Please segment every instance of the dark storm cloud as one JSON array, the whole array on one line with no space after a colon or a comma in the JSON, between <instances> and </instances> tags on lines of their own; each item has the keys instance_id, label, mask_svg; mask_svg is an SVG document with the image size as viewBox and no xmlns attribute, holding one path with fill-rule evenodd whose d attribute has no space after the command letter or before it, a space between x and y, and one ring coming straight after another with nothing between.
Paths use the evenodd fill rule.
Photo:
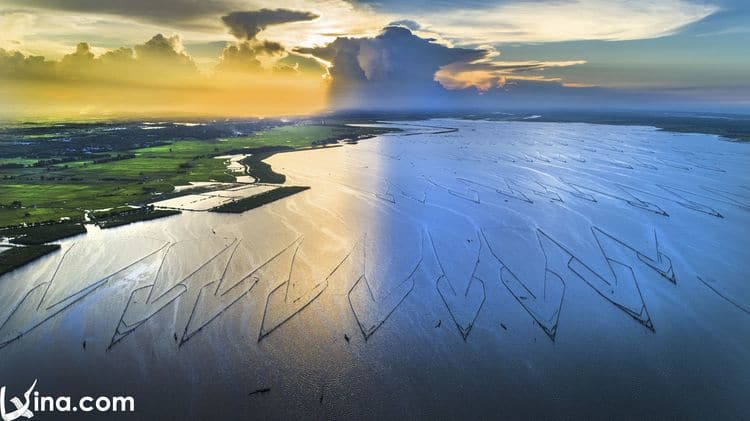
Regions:
<instances>
[{"instance_id":1,"label":"dark storm cloud","mask_svg":"<svg viewBox=\"0 0 750 421\"><path fill-rule=\"evenodd\" d=\"M210 15L225 13L238 7L237 1L229 0L131 0L124 1L120 0L11 0L7 2L19 6L55 10L77 12L106 14L142 18L150 21L176 23L200 18Z\"/></svg>"},{"instance_id":2,"label":"dark storm cloud","mask_svg":"<svg viewBox=\"0 0 750 421\"><path fill-rule=\"evenodd\" d=\"M285 52L284 46L277 42L264 40L254 47L257 53L262 53L268 55L277 55Z\"/></svg>"},{"instance_id":3,"label":"dark storm cloud","mask_svg":"<svg viewBox=\"0 0 750 421\"><path fill-rule=\"evenodd\" d=\"M254 39L257 34L269 26L287 23L314 20L320 16L310 12L282 9L261 9L254 11L238 11L227 14L221 18L225 25L229 28L229 32L239 39L244 39L249 40Z\"/></svg>"}]
</instances>

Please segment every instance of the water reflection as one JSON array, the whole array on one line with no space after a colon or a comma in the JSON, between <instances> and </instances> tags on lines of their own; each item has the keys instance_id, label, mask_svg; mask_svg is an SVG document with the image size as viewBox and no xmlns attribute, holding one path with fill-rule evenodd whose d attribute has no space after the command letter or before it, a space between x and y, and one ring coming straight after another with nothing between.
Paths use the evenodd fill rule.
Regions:
<instances>
[{"instance_id":1,"label":"water reflection","mask_svg":"<svg viewBox=\"0 0 750 421\"><path fill-rule=\"evenodd\" d=\"M750 238L741 231L750 216L746 147L705 136L662 133L648 128L448 120L404 128L408 131L346 146L275 155L268 161L294 185L309 185L312 189L240 215L186 212L178 217L90 233L63 243L62 250L0 279L0 373L6 384L28 385L31 375L49 392L135 394L144 414L173 418L189 415L206 417L218 405L239 416L420 415L430 416L531 415L600 415L604 409L630 415L696 415L709 402L727 418L749 409L741 392L749 387L750 325L740 306L750 304L750 292L743 278ZM272 391L247 402L247 391L263 387ZM83 373L103 373L83 382ZM644 397L643 384L656 393ZM675 152L675 144L694 155Z\"/></svg>"}]
</instances>

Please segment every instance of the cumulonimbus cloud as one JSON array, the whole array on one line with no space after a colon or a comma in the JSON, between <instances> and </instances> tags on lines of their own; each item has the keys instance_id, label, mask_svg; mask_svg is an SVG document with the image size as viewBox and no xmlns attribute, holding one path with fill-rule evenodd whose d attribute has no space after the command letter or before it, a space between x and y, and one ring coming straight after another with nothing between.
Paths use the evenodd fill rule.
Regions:
<instances>
[{"instance_id":1,"label":"cumulonimbus cloud","mask_svg":"<svg viewBox=\"0 0 750 421\"><path fill-rule=\"evenodd\" d=\"M498 52L489 48L461 48L448 46L429 38L422 38L403 25L387 27L376 37L352 38L342 37L327 45L321 47L296 49L299 53L311 55L331 63L330 72L332 80L330 95L334 108L354 109L366 107L384 109L431 107L442 101L449 105L452 97L449 91L473 88L481 93L504 86L508 80L522 80L540 82L560 82L557 78L547 77L542 74L546 69L584 64L581 60L547 62L541 61L497 61Z\"/></svg>"}]
</instances>

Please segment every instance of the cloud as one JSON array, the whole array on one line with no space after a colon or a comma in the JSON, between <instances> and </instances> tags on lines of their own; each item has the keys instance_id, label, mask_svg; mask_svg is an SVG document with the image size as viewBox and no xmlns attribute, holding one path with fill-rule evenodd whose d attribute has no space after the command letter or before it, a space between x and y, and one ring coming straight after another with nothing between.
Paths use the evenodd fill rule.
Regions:
<instances>
[{"instance_id":1,"label":"cloud","mask_svg":"<svg viewBox=\"0 0 750 421\"><path fill-rule=\"evenodd\" d=\"M560 82L560 78L552 78L539 75L528 75L532 72L542 72L550 68L567 67L586 64L585 60L570 60L566 61L518 61L514 62L504 61L460 62L444 66L435 73L435 80L448 89L462 89L473 88L483 92L493 88L503 87L508 81L519 80L551 81Z\"/></svg>"},{"instance_id":2,"label":"cloud","mask_svg":"<svg viewBox=\"0 0 750 421\"><path fill-rule=\"evenodd\" d=\"M19 52L11 52L4 50L0 54L0 73L11 79L33 79L41 81L59 83L82 82L93 84L101 83L125 85L177 85L196 78L199 73L191 57L183 51L180 37L176 35L169 37L158 34L142 44L137 44L133 48L123 47L108 51L98 57L94 54L90 45L85 42L78 43L74 52L65 55L58 61L49 61L40 56L26 56Z\"/></svg>"},{"instance_id":3,"label":"cloud","mask_svg":"<svg viewBox=\"0 0 750 421\"><path fill-rule=\"evenodd\" d=\"M268 55L278 55L283 53L286 51L284 47L280 43L272 41L264 40L255 46L256 52Z\"/></svg>"},{"instance_id":4,"label":"cloud","mask_svg":"<svg viewBox=\"0 0 750 421\"><path fill-rule=\"evenodd\" d=\"M373 36L387 23L397 17L357 9L343 0L295 0L291 3L267 0L71 0L0 0L0 47L55 58L79 40L87 40L98 46L105 45L110 48L129 44L159 32L181 32L188 47L228 41L232 38L221 18L234 12L285 9L301 12L307 20L314 15L320 15L318 19L266 26L262 33L263 37L279 42L286 46L313 46L331 42L338 36ZM202 69L207 70L215 63L224 45L211 55L201 55L198 51L194 57Z\"/></svg>"},{"instance_id":5,"label":"cloud","mask_svg":"<svg viewBox=\"0 0 750 421\"><path fill-rule=\"evenodd\" d=\"M0 28L2 28L2 33L0 36L0 48L10 48L8 49L18 48L25 35L29 32L35 21L34 15L27 13L13 11L7 12L0 11Z\"/></svg>"},{"instance_id":6,"label":"cloud","mask_svg":"<svg viewBox=\"0 0 750 421\"><path fill-rule=\"evenodd\" d=\"M385 0L295 0L291 2L274 2L270 0L32 0L0 0L0 47L58 58L62 47L69 48L74 40L87 39L111 47L128 44L159 31L180 31L188 44L208 43L228 40L221 17L256 9L273 10L279 7L320 15L317 19L294 25L268 25L261 34L288 47L297 46L311 47L332 42L337 37L374 37L388 22L408 28L420 36L446 40L449 44L463 46L493 45L498 47L507 43L539 43L578 40L627 40L659 37L684 31L685 27L721 10L728 10L728 0L556 0L552 1L526 0L417 0L411 1ZM219 53L199 57L196 52L196 59L203 70L214 66ZM258 21L251 21L250 35L262 29ZM2 13L16 14L3 19ZM235 28L241 35L243 28Z\"/></svg>"},{"instance_id":7,"label":"cloud","mask_svg":"<svg viewBox=\"0 0 750 421\"><path fill-rule=\"evenodd\" d=\"M263 56L270 57L277 56L281 57L287 54L285 47L279 42L257 39L257 34L270 26L296 22L313 20L319 17L315 14L308 12L283 9L262 9L255 11L233 12L220 18L228 28L230 33L236 37L239 41L234 45L227 46L224 50L220 61L216 68L217 72L238 74L242 73L264 71L262 60ZM296 66L288 64L270 65L275 74L299 74Z\"/></svg>"},{"instance_id":8,"label":"cloud","mask_svg":"<svg viewBox=\"0 0 750 421\"><path fill-rule=\"evenodd\" d=\"M323 109L328 83L321 77L322 69L313 59L286 52L281 44L270 41L253 40L239 42L224 49L220 62L212 72L202 73L184 49L180 36L157 34L144 43L113 49L97 55L94 47L84 42L78 43L74 50L57 61L0 48L0 96L5 116L61 115L66 116L77 115L82 110L93 110L97 114L122 115L161 115L168 117L185 115L218 116L265 116L306 114ZM272 58L268 66L262 62Z\"/></svg>"},{"instance_id":9,"label":"cloud","mask_svg":"<svg viewBox=\"0 0 750 421\"><path fill-rule=\"evenodd\" d=\"M330 74L332 81L330 93L333 106L337 108L356 108L361 106L384 107L397 103L404 107L411 105L418 106L423 101L429 101L433 94L443 89L434 79L435 72L443 66L458 62L472 62L488 55L486 50L449 47L414 35L409 29L398 26L388 26L378 35L372 38L338 38L333 42L325 46L312 48L300 48L294 51L303 54L308 54L331 63Z\"/></svg>"},{"instance_id":10,"label":"cloud","mask_svg":"<svg viewBox=\"0 0 750 421\"><path fill-rule=\"evenodd\" d=\"M231 45L226 47L222 54L222 58L216 68L217 72L232 72L236 73L247 72L253 72L261 69L261 62L257 59L257 55L253 47L249 42L243 42L235 45Z\"/></svg>"},{"instance_id":11,"label":"cloud","mask_svg":"<svg viewBox=\"0 0 750 421\"><path fill-rule=\"evenodd\" d=\"M77 44L75 52L64 56L60 63L61 66L67 68L74 68L91 65L94 61L94 55L91 51L89 44L85 42Z\"/></svg>"},{"instance_id":12,"label":"cloud","mask_svg":"<svg viewBox=\"0 0 750 421\"><path fill-rule=\"evenodd\" d=\"M65 55L58 61L49 61L40 56L27 56L19 52L0 49L0 75L13 79L37 79L62 82L79 81L137 86L160 85L178 86L182 84L194 85L202 83L210 76L199 71L192 57L186 52L179 35L166 36L162 34L156 34L146 42L130 47L122 47L106 51L97 57L87 42L78 43L74 52ZM298 74L305 73L318 78L323 73L322 66L310 58L288 53L282 44L272 41L255 39L235 43L224 48L218 63L213 70L219 73L234 73L240 76L250 76L260 74L270 74L272 70Z\"/></svg>"},{"instance_id":13,"label":"cloud","mask_svg":"<svg viewBox=\"0 0 750 421\"><path fill-rule=\"evenodd\" d=\"M314 58L293 53L289 53L284 57L276 62L273 71L277 73L281 73L299 75L305 74L320 78L328 76L328 71L325 65Z\"/></svg>"},{"instance_id":14,"label":"cloud","mask_svg":"<svg viewBox=\"0 0 750 421\"><path fill-rule=\"evenodd\" d=\"M130 0L126 1L94 0L5 0L6 3L23 7L85 13L115 15L141 18L145 20L168 23L183 22L201 18L207 15L213 15L224 13L237 7L240 2L233 0L203 0L199 1L193 0Z\"/></svg>"},{"instance_id":15,"label":"cloud","mask_svg":"<svg viewBox=\"0 0 750 421\"><path fill-rule=\"evenodd\" d=\"M310 21L318 18L319 16L311 12L299 11L284 9L261 9L256 11L238 11L227 14L221 18L224 24L229 28L229 32L240 40L251 40L255 38L257 34L269 26L295 22Z\"/></svg>"},{"instance_id":16,"label":"cloud","mask_svg":"<svg viewBox=\"0 0 750 421\"><path fill-rule=\"evenodd\" d=\"M162 57L167 56L177 58L188 58L184 53L181 39L178 34L170 37L166 37L161 34L157 34L144 44L135 46L135 50L140 58L145 58Z\"/></svg>"},{"instance_id":17,"label":"cloud","mask_svg":"<svg viewBox=\"0 0 750 421\"><path fill-rule=\"evenodd\" d=\"M500 53L491 48L460 48L448 46L433 39L420 37L404 26L388 26L377 36L370 38L339 38L327 45L314 48L297 48L295 52L312 55L331 64L329 71L332 80L330 95L332 106L339 109L420 109L454 105L453 101L458 97L464 102L470 102L470 98L497 88L503 88L508 82L523 81L546 82L561 82L556 78L544 76L547 69L585 64L582 60L559 61L498 61ZM469 91L457 95L451 91Z\"/></svg>"},{"instance_id":18,"label":"cloud","mask_svg":"<svg viewBox=\"0 0 750 421\"><path fill-rule=\"evenodd\" d=\"M417 22L413 20L404 19L400 20L394 21L388 24L388 26L401 26L406 28L412 31L417 31L421 29L421 25Z\"/></svg>"},{"instance_id":19,"label":"cloud","mask_svg":"<svg viewBox=\"0 0 750 421\"><path fill-rule=\"evenodd\" d=\"M101 55L99 58L100 61L108 65L122 65L125 63L130 63L135 61L135 54L133 49L125 47L121 47L116 49L108 51Z\"/></svg>"},{"instance_id":20,"label":"cloud","mask_svg":"<svg viewBox=\"0 0 750 421\"><path fill-rule=\"evenodd\" d=\"M223 52L220 61L216 67L216 72L222 74L231 74L235 77L240 78L252 77L261 74L272 74L280 76L305 76L319 79L327 73L324 65L312 58L289 52L280 44L275 42L254 40L240 42L226 47Z\"/></svg>"},{"instance_id":21,"label":"cloud","mask_svg":"<svg viewBox=\"0 0 750 421\"><path fill-rule=\"evenodd\" d=\"M419 16L420 23L445 38L463 43L494 44L513 42L552 42L586 40L598 40L617 41L655 38L670 35L721 10L715 1L669 0L634 1L630 0L575 0L553 1L493 0L471 0L459 2L448 0L417 0L408 2L396 0L351 0L353 4L364 6L359 9L373 9L379 13L396 12L403 16Z\"/></svg>"},{"instance_id":22,"label":"cloud","mask_svg":"<svg viewBox=\"0 0 750 421\"><path fill-rule=\"evenodd\" d=\"M43 79L54 73L55 69L55 63L47 60L41 56L26 56L17 51L10 51L0 48L0 80L32 80Z\"/></svg>"}]
</instances>

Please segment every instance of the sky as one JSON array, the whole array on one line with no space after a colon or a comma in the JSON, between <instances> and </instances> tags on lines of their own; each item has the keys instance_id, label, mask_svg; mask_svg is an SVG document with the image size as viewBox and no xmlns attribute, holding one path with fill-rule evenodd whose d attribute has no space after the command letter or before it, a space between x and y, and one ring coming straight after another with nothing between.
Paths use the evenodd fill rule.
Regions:
<instances>
[{"instance_id":1,"label":"sky","mask_svg":"<svg viewBox=\"0 0 750 421\"><path fill-rule=\"evenodd\" d=\"M468 110L490 111L556 108L610 108L750 112L750 2L739 0L500 0L494 1L398 0L275 0L0 0L0 115L17 116L161 115L248 116L300 115L335 110L397 110L401 111Z\"/></svg>"}]
</instances>

